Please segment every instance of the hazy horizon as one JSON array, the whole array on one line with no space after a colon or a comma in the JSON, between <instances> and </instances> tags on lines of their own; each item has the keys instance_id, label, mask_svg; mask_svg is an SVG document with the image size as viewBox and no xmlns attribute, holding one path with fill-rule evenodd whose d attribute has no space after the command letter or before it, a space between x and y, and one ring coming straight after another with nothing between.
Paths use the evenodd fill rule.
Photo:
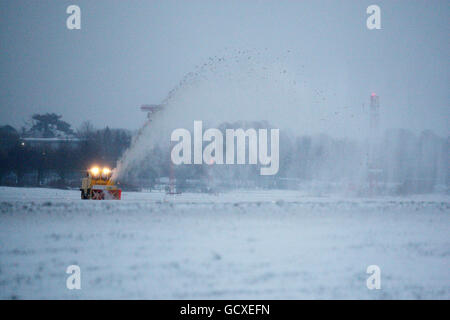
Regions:
<instances>
[{"instance_id":1,"label":"hazy horizon","mask_svg":"<svg viewBox=\"0 0 450 320\"><path fill-rule=\"evenodd\" d=\"M273 1L224 2L214 1L136 1L132 2L110 1L5 1L0 4L0 60L1 70L0 125L10 124L18 128L35 113L56 112L76 128L87 119L98 127L110 126L134 130L140 128L147 119L138 106L148 103L161 103L187 73L199 73L201 80L196 88L186 93L187 100L177 101L178 114L165 115L183 118L194 110L206 117L216 117L218 121L237 119L242 113L245 119L274 121L281 127L292 128L302 133L324 132L339 136L358 136L364 122L370 94L374 92L380 96L382 128L408 128L416 132L428 129L446 137L449 133L449 89L448 1L375 1L381 8L381 30L367 30L366 25L366 8L374 1L292 1L280 3ZM67 30L66 25L66 7L72 4L80 6L82 14L81 30ZM260 92L269 92L268 96L258 100ZM222 58L232 61L231 66L223 63Z\"/></svg>"}]
</instances>

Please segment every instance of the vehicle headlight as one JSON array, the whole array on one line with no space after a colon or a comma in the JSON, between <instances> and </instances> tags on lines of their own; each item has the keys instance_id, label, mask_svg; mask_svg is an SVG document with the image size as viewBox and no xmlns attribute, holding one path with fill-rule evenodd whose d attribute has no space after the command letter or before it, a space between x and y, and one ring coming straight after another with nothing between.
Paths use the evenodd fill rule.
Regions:
<instances>
[{"instance_id":1,"label":"vehicle headlight","mask_svg":"<svg viewBox=\"0 0 450 320\"><path fill-rule=\"evenodd\" d=\"M101 170L97 167L94 167L90 169L91 174L94 176L98 176L98 175L100 171Z\"/></svg>"},{"instance_id":2,"label":"vehicle headlight","mask_svg":"<svg viewBox=\"0 0 450 320\"><path fill-rule=\"evenodd\" d=\"M109 178L111 171L109 168L105 167L104 169L103 167L102 174L102 178L106 180L107 179Z\"/></svg>"}]
</instances>

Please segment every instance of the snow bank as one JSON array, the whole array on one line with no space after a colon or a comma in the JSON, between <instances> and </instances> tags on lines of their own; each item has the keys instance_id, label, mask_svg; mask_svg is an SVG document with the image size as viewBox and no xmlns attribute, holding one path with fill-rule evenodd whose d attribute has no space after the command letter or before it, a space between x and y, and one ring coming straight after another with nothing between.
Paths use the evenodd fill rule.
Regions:
<instances>
[{"instance_id":1,"label":"snow bank","mask_svg":"<svg viewBox=\"0 0 450 320\"><path fill-rule=\"evenodd\" d=\"M97 298L192 299L311 299L315 298L348 299L396 299L450 299L450 243L449 238L450 222L448 197L429 196L425 197L369 199L309 198L297 192L237 192L219 195L184 194L169 197L161 193L123 193L124 201L81 201L77 191L41 189L0 188L0 299L20 298L93 299ZM66 289L66 268L73 263L81 267L82 290ZM368 290L366 286L366 267L373 264L381 267L381 290Z\"/></svg>"}]
</instances>

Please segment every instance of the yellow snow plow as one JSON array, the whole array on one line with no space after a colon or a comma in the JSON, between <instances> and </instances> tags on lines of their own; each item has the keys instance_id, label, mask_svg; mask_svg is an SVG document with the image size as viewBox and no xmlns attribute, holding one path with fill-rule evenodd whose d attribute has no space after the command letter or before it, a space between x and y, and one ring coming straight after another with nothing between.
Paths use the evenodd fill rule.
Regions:
<instances>
[{"instance_id":1,"label":"yellow snow plow","mask_svg":"<svg viewBox=\"0 0 450 320\"><path fill-rule=\"evenodd\" d=\"M87 170L86 176L82 180L82 185L80 189L81 193L81 199L88 200L86 199L97 200L121 200L121 190L114 183L111 178L112 173L110 169L106 167L102 168L95 166Z\"/></svg>"}]
</instances>

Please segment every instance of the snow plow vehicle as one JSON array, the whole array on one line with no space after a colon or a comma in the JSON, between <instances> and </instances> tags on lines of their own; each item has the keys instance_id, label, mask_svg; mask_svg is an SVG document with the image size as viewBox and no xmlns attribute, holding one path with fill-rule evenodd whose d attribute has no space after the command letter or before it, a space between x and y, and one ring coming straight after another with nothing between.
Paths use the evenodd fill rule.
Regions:
<instances>
[{"instance_id":1,"label":"snow plow vehicle","mask_svg":"<svg viewBox=\"0 0 450 320\"><path fill-rule=\"evenodd\" d=\"M86 200L121 200L121 189L116 186L114 182L111 178L112 173L110 169L106 167L101 169L95 166L88 170L87 171L86 176L82 180L82 185L80 189L81 193L81 199Z\"/></svg>"}]
</instances>

